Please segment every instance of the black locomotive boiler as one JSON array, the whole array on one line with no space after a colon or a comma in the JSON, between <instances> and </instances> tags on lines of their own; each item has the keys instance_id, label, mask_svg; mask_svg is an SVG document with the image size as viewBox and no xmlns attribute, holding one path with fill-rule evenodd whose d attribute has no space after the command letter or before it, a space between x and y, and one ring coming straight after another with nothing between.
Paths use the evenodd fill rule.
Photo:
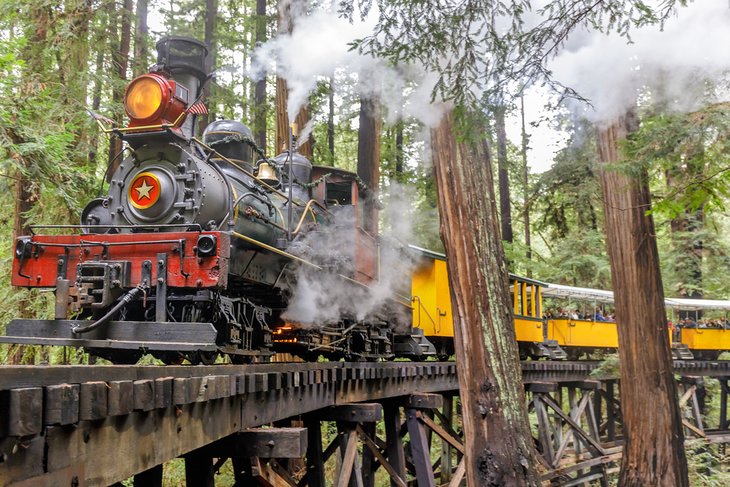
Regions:
<instances>
[{"instance_id":1,"label":"black locomotive boiler","mask_svg":"<svg viewBox=\"0 0 730 487\"><path fill-rule=\"evenodd\" d=\"M234 362L265 360L277 351L287 351L307 358L390 359L399 356L420 359L435 353L430 343L412 328L409 320L397 324L398 316L410 317L409 301L392 296L380 308L363 316L356 312L359 299L378 283L382 239L363 230L366 213L358 210L363 200L373 197L352 172L314 165L292 150L269 160L253 142L250 130L238 121L222 120L209 124L200 139L195 135L202 88L208 77L204 69L207 46L191 38L169 37L157 42L158 58L150 72L134 79L126 89L124 100L129 125L107 131L126 142L128 154L108 167L108 192L85 206L79 227L35 226L34 234L17 239L11 281L19 287L54 289L55 295L54 319L40 320L15 319L9 324L3 342L84 347L89 352L116 362L133 362L148 352L168 363L212 363L222 352ZM286 312L302 272L310 279L326 278L339 294L352 296L351 310L325 322L301 325L296 315ZM331 248L313 248L325 241Z\"/></svg>"}]
</instances>

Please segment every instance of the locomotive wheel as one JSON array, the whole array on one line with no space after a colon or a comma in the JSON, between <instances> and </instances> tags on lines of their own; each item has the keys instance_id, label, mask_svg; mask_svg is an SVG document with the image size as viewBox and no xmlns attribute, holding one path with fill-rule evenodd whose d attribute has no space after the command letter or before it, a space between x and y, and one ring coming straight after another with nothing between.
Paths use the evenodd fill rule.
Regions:
<instances>
[{"instance_id":1,"label":"locomotive wheel","mask_svg":"<svg viewBox=\"0 0 730 487\"><path fill-rule=\"evenodd\" d=\"M99 357L108 360L116 365L135 365L142 356L141 352L135 351L109 351L111 352L100 353L96 353L90 352Z\"/></svg>"},{"instance_id":2,"label":"locomotive wheel","mask_svg":"<svg viewBox=\"0 0 730 487\"><path fill-rule=\"evenodd\" d=\"M193 365L211 365L215 364L218 356L218 352L195 351L191 353L186 356L187 360Z\"/></svg>"},{"instance_id":3,"label":"locomotive wheel","mask_svg":"<svg viewBox=\"0 0 730 487\"><path fill-rule=\"evenodd\" d=\"M238 365L245 364L249 364L253 363L254 359L254 357L250 356L234 354L230 354L229 357L232 364L236 364Z\"/></svg>"},{"instance_id":4,"label":"locomotive wheel","mask_svg":"<svg viewBox=\"0 0 730 487\"><path fill-rule=\"evenodd\" d=\"M163 352L161 353L153 354L154 357L161 361L166 365L181 365L186 357L182 354L178 352Z\"/></svg>"}]
</instances>

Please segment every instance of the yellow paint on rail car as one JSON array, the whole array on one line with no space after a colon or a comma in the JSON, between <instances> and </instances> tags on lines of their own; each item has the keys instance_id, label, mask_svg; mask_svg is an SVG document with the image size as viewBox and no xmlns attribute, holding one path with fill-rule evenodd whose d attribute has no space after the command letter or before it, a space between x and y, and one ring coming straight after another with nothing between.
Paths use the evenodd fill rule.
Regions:
<instances>
[{"instance_id":1,"label":"yellow paint on rail car","mask_svg":"<svg viewBox=\"0 0 730 487\"><path fill-rule=\"evenodd\" d=\"M549 331L548 338L556 341L562 347L614 348L618 348L618 339L616 322L599 322L587 320L574 320L565 318L563 319L549 319Z\"/></svg>"},{"instance_id":2,"label":"yellow paint on rail car","mask_svg":"<svg viewBox=\"0 0 730 487\"><path fill-rule=\"evenodd\" d=\"M541 342L544 340L543 329L544 325L542 321L543 320L526 318L525 317L515 316L514 322L517 341L532 342Z\"/></svg>"},{"instance_id":3,"label":"yellow paint on rail car","mask_svg":"<svg viewBox=\"0 0 730 487\"><path fill-rule=\"evenodd\" d=\"M425 337L445 337L452 338L454 333L452 309L446 262L439 259L423 259L412 275L412 293L413 327L423 329ZM511 283L515 294L515 332L518 341L535 342L540 342L544 340L543 323L539 316L542 306L541 287L532 283L526 283L518 280ZM521 313L534 316L526 316ZM537 295L537 299L532 298Z\"/></svg>"},{"instance_id":4,"label":"yellow paint on rail car","mask_svg":"<svg viewBox=\"0 0 730 487\"><path fill-rule=\"evenodd\" d=\"M412 275L412 293L413 323L414 327L423 329L426 336L453 337L454 333L451 301L446 262L438 259L430 259L417 268Z\"/></svg>"},{"instance_id":5,"label":"yellow paint on rail car","mask_svg":"<svg viewBox=\"0 0 730 487\"><path fill-rule=\"evenodd\" d=\"M691 350L730 350L730 330L699 328L683 328L681 331L681 343L685 344Z\"/></svg>"}]
</instances>

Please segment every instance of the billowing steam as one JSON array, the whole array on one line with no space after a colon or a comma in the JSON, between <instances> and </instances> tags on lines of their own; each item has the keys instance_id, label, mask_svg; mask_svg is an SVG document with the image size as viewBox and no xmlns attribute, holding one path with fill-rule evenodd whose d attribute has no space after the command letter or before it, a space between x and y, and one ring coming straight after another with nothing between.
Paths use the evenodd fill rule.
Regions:
<instances>
[{"instance_id":1,"label":"billowing steam","mask_svg":"<svg viewBox=\"0 0 730 487\"><path fill-rule=\"evenodd\" d=\"M260 78L266 72L275 72L287 81L289 91L287 111L292 122L300 108L307 104L309 95L317 87L317 82L337 74L354 76L357 81L356 88L360 95L380 97L383 107L396 108L385 113L391 122L398 116L413 117L429 126L436 125L442 113L442 108L430 104L431 94L436 78L415 66L400 66L396 69L373 56L361 54L351 48L351 43L372 33L377 17L374 13L363 20L357 15L352 23L330 10L315 8L307 14L294 14L292 34L281 33L258 48L253 54L252 79ZM409 91L404 88L409 85L414 86ZM403 106L402 111L395 107Z\"/></svg>"},{"instance_id":2,"label":"billowing steam","mask_svg":"<svg viewBox=\"0 0 730 487\"><path fill-rule=\"evenodd\" d=\"M685 111L695 109L701 103L713 102L720 98L727 98L727 93L708 92L712 84L707 82L720 80L730 68L730 51L726 48L730 43L730 10L727 0L701 0L679 8L676 17L669 19L662 30L658 25L648 26L632 31L630 44L626 38L581 30L573 34L561 52L549 65L556 80L573 89L591 102L592 108L579 104L571 106L573 111L596 123L610 120L635 105L637 100L647 97L662 110Z\"/></svg>"},{"instance_id":3,"label":"billowing steam","mask_svg":"<svg viewBox=\"0 0 730 487\"><path fill-rule=\"evenodd\" d=\"M335 213L335 223L308 234L289 249L294 254L322 266L320 271L304 264L298 267L291 280L283 284L291 296L288 307L283 315L284 319L304 327L320 326L337 323L344 319L386 323L403 331L410 321L410 279L415 263L414 256L403 243L413 241L411 222L413 221L412 196L409 190L399 185L391 185L384 198L386 202L380 213L385 223L378 251L380 262L374 269L377 279L365 288L347 279L353 266L355 244L353 226L354 216L351 207L339 207Z\"/></svg>"}]
</instances>

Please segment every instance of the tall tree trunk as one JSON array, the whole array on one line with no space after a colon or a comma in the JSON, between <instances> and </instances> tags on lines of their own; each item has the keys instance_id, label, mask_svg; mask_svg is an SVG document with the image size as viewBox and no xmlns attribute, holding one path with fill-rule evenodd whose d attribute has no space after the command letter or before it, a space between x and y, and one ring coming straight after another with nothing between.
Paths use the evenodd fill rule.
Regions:
<instances>
[{"instance_id":1,"label":"tall tree trunk","mask_svg":"<svg viewBox=\"0 0 730 487\"><path fill-rule=\"evenodd\" d=\"M527 269L527 277L532 277L532 267L529 263L532 257L530 225L530 207L529 184L529 169L527 157L528 141L528 136L526 131L524 101L524 95L520 96L521 118L521 151L523 167L523 209L524 235L526 250L526 258L528 262Z\"/></svg>"},{"instance_id":2,"label":"tall tree trunk","mask_svg":"<svg viewBox=\"0 0 730 487\"><path fill-rule=\"evenodd\" d=\"M495 110L495 123L497 142L497 152L498 172L500 203L501 229L502 239L508 242L513 242L513 233L511 215L510 192L507 153L507 143L505 121L506 106L498 106Z\"/></svg>"},{"instance_id":3,"label":"tall tree trunk","mask_svg":"<svg viewBox=\"0 0 730 487\"><path fill-rule=\"evenodd\" d=\"M266 77L264 74L261 79L257 81L255 85L254 106L254 138L258 146L265 151L266 147L266 126L267 112L266 87ZM256 0L256 22L255 43L257 47L266 41L266 26L267 22L266 13L266 0Z\"/></svg>"},{"instance_id":4,"label":"tall tree trunk","mask_svg":"<svg viewBox=\"0 0 730 487\"><path fill-rule=\"evenodd\" d=\"M39 83L48 81L45 57L55 20L52 9L44 4L30 4L25 35L28 41L21 53L25 65L17 103L19 109L26 109L23 105L31 102L37 94ZM28 235L31 233L29 215L40 195L40 189L33 174L37 169L35 160L22 154L13 154L20 166L16 173L15 197L15 208L12 237L14 242L20 236ZM26 347L22 345L11 345L8 351L8 364L20 364L26 354ZM24 298L18 301L18 313L20 318L28 318L32 316L28 301ZM13 146L26 143L20 131L9 128L8 133Z\"/></svg>"},{"instance_id":5,"label":"tall tree trunk","mask_svg":"<svg viewBox=\"0 0 730 487\"><path fill-rule=\"evenodd\" d=\"M276 82L276 144L275 151L278 153L288 149L289 142L290 116L287 110L288 96L288 89L286 80L277 77ZM302 7L301 0L284 1L280 0L278 7L278 15L277 17L279 33L292 33L294 22L292 16L292 7L295 11L299 11ZM298 131L303 131L310 121L308 106L302 106L294 119ZM306 140L299 140L298 145L298 152L304 156L311 160L313 155L312 144L310 141L310 134L306 134Z\"/></svg>"},{"instance_id":6,"label":"tall tree trunk","mask_svg":"<svg viewBox=\"0 0 730 487\"><path fill-rule=\"evenodd\" d=\"M702 233L704 229L704 206L697 209L686 207L682 213L671 220L670 226L671 230L672 245L676 256L675 269L679 278L678 292L681 297L699 299L703 298L702 267L704 248ZM684 155L682 162L677 164L666 172L667 186L672 189L679 184L683 185L688 181L693 181L703 177L704 166L703 161L703 146L701 144ZM698 311L680 311L678 315L682 318L692 317L697 318L702 317L702 310Z\"/></svg>"},{"instance_id":7,"label":"tall tree trunk","mask_svg":"<svg viewBox=\"0 0 730 487\"><path fill-rule=\"evenodd\" d=\"M72 0L65 3L65 21L70 35L64 43L64 48L61 54L61 60L59 68L61 82L66 88L65 95L67 103L74 108L74 112L78 113L77 117L87 118L85 111L88 83L87 66L89 51L88 35L89 27L89 22L93 14L92 0ZM83 136L79 132L78 139Z\"/></svg>"},{"instance_id":8,"label":"tall tree trunk","mask_svg":"<svg viewBox=\"0 0 730 487\"><path fill-rule=\"evenodd\" d=\"M127 80L127 70L129 62L129 53L131 41L131 21L133 5L133 0L124 0L123 8L120 14L121 20L121 24L118 44L112 48L112 67L118 81L114 86L112 92L112 101L117 107L121 107L124 90L121 81ZM110 164L118 165L120 163L118 155L122 150L122 141L117 137L110 137L108 159ZM115 118L120 125L123 119L121 109ZM111 168L107 175L111 176L115 172Z\"/></svg>"},{"instance_id":9,"label":"tall tree trunk","mask_svg":"<svg viewBox=\"0 0 730 487\"><path fill-rule=\"evenodd\" d=\"M379 186L379 179L381 124L381 105L378 99L361 97L360 103L359 122L357 173L360 178L373 192L364 202L364 220L362 227L373 235L378 233L378 220L376 196Z\"/></svg>"},{"instance_id":10,"label":"tall tree trunk","mask_svg":"<svg viewBox=\"0 0 730 487\"><path fill-rule=\"evenodd\" d=\"M327 137L328 143L328 148L330 160L330 164L334 166L335 160L335 126L334 122L335 108L334 100L335 86L334 88L335 77L333 73L329 80L328 101Z\"/></svg>"},{"instance_id":11,"label":"tall tree trunk","mask_svg":"<svg viewBox=\"0 0 730 487\"><path fill-rule=\"evenodd\" d=\"M148 65L148 60L149 54L147 44L147 38L149 34L148 23L148 4L149 0L137 0L136 13L136 23L134 41L134 52L133 75L136 77L147 71Z\"/></svg>"},{"instance_id":12,"label":"tall tree trunk","mask_svg":"<svg viewBox=\"0 0 730 487\"><path fill-rule=\"evenodd\" d=\"M472 128L472 133L457 142L455 127L450 113L431 134L432 152L438 192L438 205L441 217L440 231L446 249L454 321L456 360L463 411L466 459L467 485L537 486L536 462L533 441L530 430L513 323L512 306L508 288L508 278L494 197L494 188L487 144L482 133ZM460 127L480 125L478 121L470 120L471 124L464 122Z\"/></svg>"},{"instance_id":13,"label":"tall tree trunk","mask_svg":"<svg viewBox=\"0 0 730 487\"><path fill-rule=\"evenodd\" d=\"M288 96L288 87L285 79L277 77L276 82L276 103L277 107L276 111L277 115L276 132L276 152L279 153L289 149L289 131L290 127L289 114L287 110ZM297 129L300 133L308 124L310 120L308 107L301 107L294 120ZM306 134L306 140L298 140L297 150L300 154L312 160L312 145L310 141L310 134Z\"/></svg>"},{"instance_id":14,"label":"tall tree trunk","mask_svg":"<svg viewBox=\"0 0 730 487\"><path fill-rule=\"evenodd\" d=\"M104 65L105 61L106 47L105 40L116 34L116 28L113 21L110 20L114 13L113 1L103 3L98 9L102 12L99 27L94 36L96 52L94 81L92 92L92 110L97 113L100 109L103 84L103 77L105 69ZM97 156L99 140L99 131L97 127L94 127L92 135L90 139L88 157L89 163L93 164L97 162ZM112 12L108 12L109 8Z\"/></svg>"},{"instance_id":15,"label":"tall tree trunk","mask_svg":"<svg viewBox=\"0 0 730 487\"><path fill-rule=\"evenodd\" d=\"M615 300L616 319L618 325L621 377L620 386L625 442L619 485L626 487L641 486L688 486L688 481L681 419L673 373L662 284L653 218L646 212L651 208L647 174L643 170L639 176L630 176L607 166L600 174L604 201L605 226ZM598 129L597 140L599 159L606 165L624 161L620 145L627 135L638 128L638 121L633 112L628 112L607 127ZM651 407L647 407L647 398L651 398Z\"/></svg>"},{"instance_id":16,"label":"tall tree trunk","mask_svg":"<svg viewBox=\"0 0 730 487\"><path fill-rule=\"evenodd\" d=\"M215 68L216 64L217 50L216 27L216 22L218 14L218 0L206 0L205 29L204 40L209 49L206 69L208 73L212 72ZM201 134L208 124L215 120L216 116L216 106L214 99L210 99L213 95L213 86L211 82L205 86L203 98L208 100L208 117L200 119L199 128Z\"/></svg>"}]
</instances>

